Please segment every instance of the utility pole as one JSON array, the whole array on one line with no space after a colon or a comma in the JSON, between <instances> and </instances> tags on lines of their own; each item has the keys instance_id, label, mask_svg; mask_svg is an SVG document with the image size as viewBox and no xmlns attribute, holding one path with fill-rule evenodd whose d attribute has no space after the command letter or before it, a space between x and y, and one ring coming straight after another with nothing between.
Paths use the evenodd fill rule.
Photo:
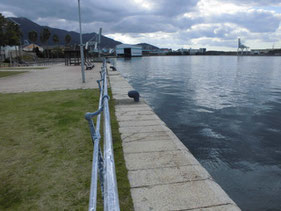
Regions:
<instances>
[{"instance_id":1,"label":"utility pole","mask_svg":"<svg viewBox=\"0 0 281 211\"><path fill-rule=\"evenodd\" d=\"M80 5L80 0L78 0L78 9L79 19L80 35L80 46L81 62L81 66L82 78L82 82L85 83L85 79L84 64L84 52L83 48L82 33L81 20Z\"/></svg>"},{"instance_id":2,"label":"utility pole","mask_svg":"<svg viewBox=\"0 0 281 211\"><path fill-rule=\"evenodd\" d=\"M102 28L100 28L99 31L98 44L98 55L100 58L101 50L101 40Z\"/></svg>"}]
</instances>

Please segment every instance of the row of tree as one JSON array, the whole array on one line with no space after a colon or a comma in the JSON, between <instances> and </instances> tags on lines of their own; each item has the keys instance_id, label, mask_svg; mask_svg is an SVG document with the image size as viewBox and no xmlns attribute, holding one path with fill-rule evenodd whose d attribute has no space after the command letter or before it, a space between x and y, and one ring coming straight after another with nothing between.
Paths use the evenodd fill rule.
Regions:
<instances>
[{"instance_id":1,"label":"row of tree","mask_svg":"<svg viewBox=\"0 0 281 211\"><path fill-rule=\"evenodd\" d=\"M44 44L47 43L51 35L51 34L48 28L43 28L42 32L40 34L40 42ZM33 30L28 33L28 39L33 43L35 43L36 42L38 38L38 34L37 32ZM71 41L72 38L71 37L69 34L67 34L64 39L65 43L65 45L68 45ZM58 36L57 34L53 34L52 39L55 44L56 44L60 41Z\"/></svg>"},{"instance_id":2,"label":"row of tree","mask_svg":"<svg viewBox=\"0 0 281 211\"><path fill-rule=\"evenodd\" d=\"M40 34L40 42L43 44L47 44L47 51L44 52L47 52L47 56L49 59L49 55L50 53L48 49L48 41L51 35L51 34L48 28L43 28L43 29ZM37 42L38 36L37 32L33 30L28 33L28 39L33 43ZM68 33L65 37L65 45L68 45L71 41L72 38L71 37ZM53 34L52 39L55 44L57 44L60 40L59 41L59 36L57 34ZM38 57L39 52L34 49L32 49L36 52L36 53Z\"/></svg>"},{"instance_id":3,"label":"row of tree","mask_svg":"<svg viewBox=\"0 0 281 211\"><path fill-rule=\"evenodd\" d=\"M20 30L19 26L12 21L6 18L0 13L0 46L4 46L8 45L12 46L21 44L21 40L22 34ZM43 28L43 29L40 34L40 42L44 44L47 44L51 34L48 28ZM28 38L31 42L35 43L37 41L38 37L38 33L36 31L32 31L28 33ZM70 44L72 37L68 34L67 34L64 39L66 45ZM55 33L52 37L54 43L57 44L59 41L59 37Z\"/></svg>"}]
</instances>

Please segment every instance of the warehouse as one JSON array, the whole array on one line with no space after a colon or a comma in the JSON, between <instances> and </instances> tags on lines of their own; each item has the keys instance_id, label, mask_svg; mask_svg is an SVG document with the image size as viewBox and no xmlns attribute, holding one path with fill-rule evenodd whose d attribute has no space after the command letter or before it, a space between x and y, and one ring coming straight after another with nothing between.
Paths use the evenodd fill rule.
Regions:
<instances>
[{"instance_id":1,"label":"warehouse","mask_svg":"<svg viewBox=\"0 0 281 211\"><path fill-rule=\"evenodd\" d=\"M142 56L142 47L137 45L121 44L116 46L116 56L127 57L131 57Z\"/></svg>"}]
</instances>

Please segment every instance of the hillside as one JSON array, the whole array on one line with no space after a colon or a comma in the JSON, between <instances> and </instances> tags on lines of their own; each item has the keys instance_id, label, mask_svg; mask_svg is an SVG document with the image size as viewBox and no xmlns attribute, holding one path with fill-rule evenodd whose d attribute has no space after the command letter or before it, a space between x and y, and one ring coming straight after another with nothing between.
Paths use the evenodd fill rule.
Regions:
<instances>
[{"instance_id":1,"label":"hillside","mask_svg":"<svg viewBox=\"0 0 281 211\"><path fill-rule=\"evenodd\" d=\"M144 50L155 51L159 50L159 48L153 45L146 43L140 43L136 45L141 46L142 46L143 51Z\"/></svg>"},{"instance_id":2,"label":"hillside","mask_svg":"<svg viewBox=\"0 0 281 211\"><path fill-rule=\"evenodd\" d=\"M37 24L26 18L21 17L17 18L13 17L12 18L8 18L10 19L17 23L20 27L21 31L23 35L23 40L28 40L28 33L33 30L37 32L38 34L38 39L36 43L40 45L42 45L39 38L40 33L44 27L48 28L51 33L51 36L48 42L50 46L55 44L52 39L52 34L57 34L59 38L59 43L55 45L64 45L64 39L67 34L69 34L72 38L70 45L71 44L76 44L80 43L79 33L72 31L68 31L56 28L52 28L47 26L41 26ZM101 42L101 47L104 48L113 48L117 45L122 43L117 41L116 41L110 38L103 36L102 35ZM94 33L87 33L83 34L83 41L85 42L89 40L94 36L97 34L93 32Z\"/></svg>"}]
</instances>

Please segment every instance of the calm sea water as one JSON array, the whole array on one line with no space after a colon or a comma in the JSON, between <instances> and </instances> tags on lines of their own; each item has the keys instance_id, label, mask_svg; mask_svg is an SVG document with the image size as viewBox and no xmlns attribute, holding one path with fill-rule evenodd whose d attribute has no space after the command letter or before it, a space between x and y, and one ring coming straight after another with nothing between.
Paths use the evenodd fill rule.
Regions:
<instances>
[{"instance_id":1,"label":"calm sea water","mask_svg":"<svg viewBox=\"0 0 281 211\"><path fill-rule=\"evenodd\" d=\"M251 57L221 56L172 56L170 57L147 57L127 59L115 59L111 61L122 74L150 105L159 116L173 131L237 204L244 210L254 211L275 210L281 210L281 57Z\"/></svg>"}]
</instances>

